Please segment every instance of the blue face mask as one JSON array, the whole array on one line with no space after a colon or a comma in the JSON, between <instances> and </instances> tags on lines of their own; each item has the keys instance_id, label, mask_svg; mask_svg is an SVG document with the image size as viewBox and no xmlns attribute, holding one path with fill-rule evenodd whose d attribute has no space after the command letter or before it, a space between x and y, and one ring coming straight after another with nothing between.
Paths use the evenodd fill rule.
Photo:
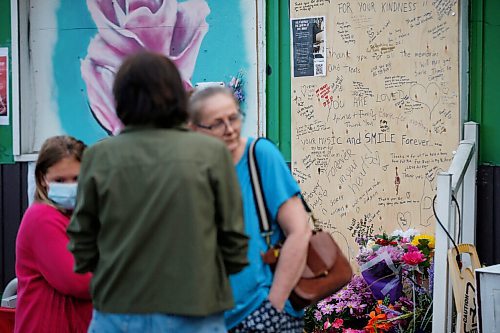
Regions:
<instances>
[{"instance_id":1,"label":"blue face mask","mask_svg":"<svg viewBox=\"0 0 500 333\"><path fill-rule=\"evenodd\" d=\"M77 183L60 183L53 182L49 183L48 198L54 202L57 205L65 209L74 209L76 200L77 187Z\"/></svg>"}]
</instances>

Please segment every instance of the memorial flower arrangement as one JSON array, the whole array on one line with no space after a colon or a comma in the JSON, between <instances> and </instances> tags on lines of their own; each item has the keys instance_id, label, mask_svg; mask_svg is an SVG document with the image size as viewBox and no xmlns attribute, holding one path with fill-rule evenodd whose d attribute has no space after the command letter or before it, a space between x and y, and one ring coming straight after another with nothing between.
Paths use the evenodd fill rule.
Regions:
<instances>
[{"instance_id":1,"label":"memorial flower arrangement","mask_svg":"<svg viewBox=\"0 0 500 333\"><path fill-rule=\"evenodd\" d=\"M389 235L385 233L357 239L360 249L356 259L360 269L360 274L354 276L351 282L341 290L307 309L305 319L307 332L318 333L417 333L430 332L432 324L432 293L434 236L422 234L411 229L405 232L397 231Z\"/></svg>"},{"instance_id":2,"label":"memorial flower arrangement","mask_svg":"<svg viewBox=\"0 0 500 333\"><path fill-rule=\"evenodd\" d=\"M239 71L236 76L232 76L230 81L227 84L228 87L231 88L236 99L238 100L239 104L241 104L244 102L245 98L244 89L243 91L244 83L244 77L243 72Z\"/></svg>"}]
</instances>

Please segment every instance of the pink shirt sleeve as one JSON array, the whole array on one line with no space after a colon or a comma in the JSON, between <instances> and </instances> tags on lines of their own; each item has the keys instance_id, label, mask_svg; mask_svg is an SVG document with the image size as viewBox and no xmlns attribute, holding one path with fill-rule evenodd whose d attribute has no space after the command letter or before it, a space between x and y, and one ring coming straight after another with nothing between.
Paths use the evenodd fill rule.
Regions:
<instances>
[{"instance_id":1,"label":"pink shirt sleeve","mask_svg":"<svg viewBox=\"0 0 500 333\"><path fill-rule=\"evenodd\" d=\"M90 299L90 287L91 273L82 274L78 274L73 271L74 263L74 258L67 248L69 239L66 233L66 228L69 222L68 218L60 213L52 207L47 206L42 209L45 213L38 215L37 221L31 224L31 238L34 259L38 266L40 272L50 285L62 294L84 299Z\"/></svg>"}]
</instances>

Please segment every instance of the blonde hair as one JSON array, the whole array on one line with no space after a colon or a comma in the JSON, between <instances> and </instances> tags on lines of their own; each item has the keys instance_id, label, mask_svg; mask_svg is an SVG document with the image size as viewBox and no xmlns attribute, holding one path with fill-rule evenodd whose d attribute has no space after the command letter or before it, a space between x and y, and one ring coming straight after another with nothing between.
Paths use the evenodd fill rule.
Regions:
<instances>
[{"instance_id":1,"label":"blonde hair","mask_svg":"<svg viewBox=\"0 0 500 333\"><path fill-rule=\"evenodd\" d=\"M47 189L44 185L44 179L47 173L48 169L66 157L73 157L80 162L86 145L81 141L69 136L64 135L60 136L49 137L43 144L39 152L38 158L36 162L35 173L35 179L36 187L34 197L35 201L40 202L45 202L50 203L50 202L47 196Z\"/></svg>"}]
</instances>

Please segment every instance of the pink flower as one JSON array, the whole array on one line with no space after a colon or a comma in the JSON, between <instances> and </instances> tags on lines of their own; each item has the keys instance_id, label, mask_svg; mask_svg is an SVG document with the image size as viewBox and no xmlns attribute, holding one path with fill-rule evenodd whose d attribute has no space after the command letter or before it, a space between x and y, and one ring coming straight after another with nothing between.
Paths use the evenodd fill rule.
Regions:
<instances>
[{"instance_id":1,"label":"pink flower","mask_svg":"<svg viewBox=\"0 0 500 333\"><path fill-rule=\"evenodd\" d=\"M326 320L323 326L323 330L324 328L325 330L331 327L332 325L327 318L327 322Z\"/></svg>"},{"instance_id":2,"label":"pink flower","mask_svg":"<svg viewBox=\"0 0 500 333\"><path fill-rule=\"evenodd\" d=\"M208 29L208 25L205 20L210 10L205 0L190 0L180 3L175 0L87 0L87 5L99 32L90 42L86 58L81 63L81 73L86 85L91 110L98 121L110 134L117 134L123 126L116 115L112 93L112 87L115 74L122 62L127 56L142 50L148 50L163 54L171 59L177 66L183 79L186 89L192 87L191 80L201 43Z\"/></svg>"},{"instance_id":3,"label":"pink flower","mask_svg":"<svg viewBox=\"0 0 500 333\"><path fill-rule=\"evenodd\" d=\"M418 247L417 247L413 245L409 244L407 248L408 252L412 252L419 251Z\"/></svg>"},{"instance_id":4,"label":"pink flower","mask_svg":"<svg viewBox=\"0 0 500 333\"><path fill-rule=\"evenodd\" d=\"M410 243L411 241L411 239L409 238L404 237L399 241L402 243Z\"/></svg>"},{"instance_id":5,"label":"pink flower","mask_svg":"<svg viewBox=\"0 0 500 333\"><path fill-rule=\"evenodd\" d=\"M341 328L343 324L343 319L338 318L332 323L332 327L337 328Z\"/></svg>"},{"instance_id":6,"label":"pink flower","mask_svg":"<svg viewBox=\"0 0 500 333\"><path fill-rule=\"evenodd\" d=\"M411 265L417 265L422 262L426 260L425 256L419 251L411 251L413 252L408 252L403 255L402 259L406 264Z\"/></svg>"}]
</instances>

